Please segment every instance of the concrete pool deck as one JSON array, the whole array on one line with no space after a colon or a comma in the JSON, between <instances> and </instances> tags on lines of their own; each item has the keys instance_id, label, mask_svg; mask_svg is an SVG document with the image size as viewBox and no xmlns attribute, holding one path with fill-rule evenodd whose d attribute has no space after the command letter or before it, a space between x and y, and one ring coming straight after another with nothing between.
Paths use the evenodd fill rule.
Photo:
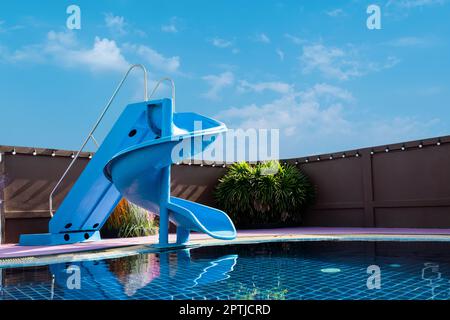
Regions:
<instances>
[{"instance_id":1,"label":"concrete pool deck","mask_svg":"<svg viewBox=\"0 0 450 320\"><path fill-rule=\"evenodd\" d=\"M205 234L193 233L188 246L213 245L219 245L271 241L295 240L314 241L326 240L341 241L450 241L450 229L418 229L396 228L338 228L301 227L297 228L262 229L254 230L239 230L236 240L224 241L213 239ZM158 241L158 237L155 235L146 237L113 239L105 239L100 241L54 246L19 246L15 244L8 244L0 245L0 263L16 259L21 260L32 260L37 258L67 255L73 256L78 253L91 253L107 252L113 255L123 255L130 252L134 254L138 251L153 249L158 249L154 246ZM169 241L174 242L176 238L175 234L171 234Z\"/></svg>"}]
</instances>

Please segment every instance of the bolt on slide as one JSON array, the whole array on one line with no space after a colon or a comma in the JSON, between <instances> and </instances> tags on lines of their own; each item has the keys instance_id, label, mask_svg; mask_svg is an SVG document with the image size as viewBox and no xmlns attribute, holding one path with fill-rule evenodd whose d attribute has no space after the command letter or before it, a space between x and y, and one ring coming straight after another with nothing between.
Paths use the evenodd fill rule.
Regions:
<instances>
[{"instance_id":1,"label":"bolt on slide","mask_svg":"<svg viewBox=\"0 0 450 320\"><path fill-rule=\"evenodd\" d=\"M236 230L231 220L223 211L183 199L170 196L170 175L172 163L201 154L215 139L220 134L227 130L223 123L194 113L182 113L174 112L174 89L171 99L147 100L147 73L143 65L132 65L123 78L96 124L83 145L81 151L89 139L93 137L93 133L131 70L136 67L143 69L145 77L144 91L145 101L128 105L122 113L105 139L59 207L49 223L49 233L41 234L21 234L19 245L57 245L87 241L100 240L100 230L122 197L160 216L159 246L170 246L168 239L169 220L177 226L177 236L176 245L188 243L190 231L203 232L217 239L230 240L236 238ZM71 166L69 166L58 184L64 178ZM52 193L50 199L50 209L52 213Z\"/></svg>"}]
</instances>

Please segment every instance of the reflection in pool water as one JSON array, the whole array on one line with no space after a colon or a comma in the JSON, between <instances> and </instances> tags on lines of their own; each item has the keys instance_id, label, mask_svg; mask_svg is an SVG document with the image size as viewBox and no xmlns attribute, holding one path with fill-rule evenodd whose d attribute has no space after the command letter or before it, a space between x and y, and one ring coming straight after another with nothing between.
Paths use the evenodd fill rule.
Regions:
<instances>
[{"instance_id":1,"label":"reflection in pool water","mask_svg":"<svg viewBox=\"0 0 450 320\"><path fill-rule=\"evenodd\" d=\"M124 287L124 291L127 296L132 296L140 289L146 286L154 279L160 277L160 266L156 255L152 254L146 255L138 255L133 257L133 259L123 260L113 260L109 265L109 270L116 276L118 280Z\"/></svg>"},{"instance_id":2,"label":"reflection in pool water","mask_svg":"<svg viewBox=\"0 0 450 320\"><path fill-rule=\"evenodd\" d=\"M155 253L145 253L127 257L95 261L53 264L48 266L0 269L1 282L0 299L450 299L450 244L444 243L336 242L278 242L188 249ZM381 289L369 289L367 268L372 265L378 266L381 272ZM75 274L66 270L80 269L80 289L72 289L68 284Z\"/></svg>"},{"instance_id":3,"label":"reflection in pool water","mask_svg":"<svg viewBox=\"0 0 450 320\"><path fill-rule=\"evenodd\" d=\"M93 299L92 291L98 291L94 298L105 299L124 299L123 294L128 298L132 298L141 288L153 289L158 292L165 288L170 288L172 284L176 284L176 289L169 298L181 291L185 291L200 285L205 285L227 279L228 273L232 271L238 257L237 255L226 255L216 259L203 259L196 261L191 259L189 249L172 252L141 254L125 258L97 261L90 261L49 265L50 271L65 297L70 298L79 291L89 288L88 298ZM67 283L73 279L73 266L78 267L81 281L80 290L68 287Z\"/></svg>"}]
</instances>

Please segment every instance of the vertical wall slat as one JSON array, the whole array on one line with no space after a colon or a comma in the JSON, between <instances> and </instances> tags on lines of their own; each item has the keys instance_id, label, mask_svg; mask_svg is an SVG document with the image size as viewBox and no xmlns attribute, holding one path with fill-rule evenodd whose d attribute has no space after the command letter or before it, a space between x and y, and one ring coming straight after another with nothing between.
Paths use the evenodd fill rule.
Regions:
<instances>
[{"instance_id":1,"label":"vertical wall slat","mask_svg":"<svg viewBox=\"0 0 450 320\"><path fill-rule=\"evenodd\" d=\"M361 156L361 161L363 173L364 199L364 221L365 227L375 227L375 222L374 207L373 203L374 199L373 194L373 176L372 157L370 153L369 149L366 149L361 152L362 158Z\"/></svg>"},{"instance_id":2,"label":"vertical wall slat","mask_svg":"<svg viewBox=\"0 0 450 320\"><path fill-rule=\"evenodd\" d=\"M6 243L5 242L5 219L4 200L4 186L2 182L5 178L5 157L4 153L0 153L0 244Z\"/></svg>"}]
</instances>

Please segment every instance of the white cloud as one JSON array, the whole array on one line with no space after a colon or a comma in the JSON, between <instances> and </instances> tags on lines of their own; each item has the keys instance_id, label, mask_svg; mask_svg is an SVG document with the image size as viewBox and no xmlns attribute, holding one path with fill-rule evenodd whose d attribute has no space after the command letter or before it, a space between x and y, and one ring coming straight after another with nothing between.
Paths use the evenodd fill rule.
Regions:
<instances>
[{"instance_id":1,"label":"white cloud","mask_svg":"<svg viewBox=\"0 0 450 320\"><path fill-rule=\"evenodd\" d=\"M61 53L67 55L63 59L67 65L85 65L93 71L105 71L109 70L116 71L121 71L126 69L130 65L123 56L120 49L113 40L103 39L96 37L92 49L67 51L63 47Z\"/></svg>"},{"instance_id":2,"label":"white cloud","mask_svg":"<svg viewBox=\"0 0 450 320\"><path fill-rule=\"evenodd\" d=\"M338 8L336 9L334 9L326 12L327 15L332 17L336 17L343 16L345 14L343 10L344 9Z\"/></svg>"},{"instance_id":3,"label":"white cloud","mask_svg":"<svg viewBox=\"0 0 450 320\"><path fill-rule=\"evenodd\" d=\"M25 46L12 52L3 50L2 59L11 62L54 63L63 67L86 67L92 71L124 71L129 65L115 41L104 38L96 37L92 46L87 48L80 48L74 32L60 32L50 31L47 35L46 41L40 44Z\"/></svg>"},{"instance_id":4,"label":"white cloud","mask_svg":"<svg viewBox=\"0 0 450 320\"><path fill-rule=\"evenodd\" d=\"M205 93L203 95L205 98L213 100L217 100L221 97L219 97L219 93L225 88L233 85L234 81L234 76L232 72L227 71L218 75L208 75L201 78L208 83L210 87L210 89Z\"/></svg>"},{"instance_id":5,"label":"white cloud","mask_svg":"<svg viewBox=\"0 0 450 320\"><path fill-rule=\"evenodd\" d=\"M322 44L303 45L303 52L300 58L303 71L306 74L317 71L327 78L342 80L347 80L364 75L370 72L376 72L393 67L401 61L393 56L388 56L385 62L373 62L361 57L355 47L349 47L345 49L334 47L328 47Z\"/></svg>"},{"instance_id":6,"label":"white cloud","mask_svg":"<svg viewBox=\"0 0 450 320\"><path fill-rule=\"evenodd\" d=\"M89 68L92 71L124 71L129 65L115 41L105 38L95 37L94 43L92 48L76 48L77 42L73 33L50 31L47 36L47 41L42 50L53 60L66 67L77 67L81 66Z\"/></svg>"},{"instance_id":7,"label":"white cloud","mask_svg":"<svg viewBox=\"0 0 450 320\"><path fill-rule=\"evenodd\" d=\"M238 128L275 129L280 129L281 134L286 137L290 137L294 135L299 135L309 132L307 136L312 136L316 133L321 135L325 135L348 130L349 124L344 118L342 112L342 103L354 101L352 95L348 92L340 88L324 84L319 84L305 91L297 92L290 91L279 98L265 104L260 105L252 104L241 107L232 107L217 114L217 118L229 123L230 127Z\"/></svg>"},{"instance_id":8,"label":"white cloud","mask_svg":"<svg viewBox=\"0 0 450 320\"><path fill-rule=\"evenodd\" d=\"M21 25L18 25L8 26L4 20L0 20L0 33L9 33L10 31L14 31L25 28Z\"/></svg>"},{"instance_id":9,"label":"white cloud","mask_svg":"<svg viewBox=\"0 0 450 320\"><path fill-rule=\"evenodd\" d=\"M106 13L105 16L105 23L106 25L110 30L112 32L119 35L124 35L127 33L125 29L126 25L127 25L123 16L116 16L111 13Z\"/></svg>"},{"instance_id":10,"label":"white cloud","mask_svg":"<svg viewBox=\"0 0 450 320\"><path fill-rule=\"evenodd\" d=\"M249 83L249 82L245 80L240 80L242 81L239 81L238 91L245 92L251 91L253 92L260 93L264 91L271 91L282 94L286 94L292 90L292 86L286 83L282 82L269 82Z\"/></svg>"},{"instance_id":11,"label":"white cloud","mask_svg":"<svg viewBox=\"0 0 450 320\"><path fill-rule=\"evenodd\" d=\"M429 86L427 87L421 87L418 91L417 89L417 94L421 96L432 96L440 94L445 91L445 88L442 86Z\"/></svg>"},{"instance_id":12,"label":"white cloud","mask_svg":"<svg viewBox=\"0 0 450 320\"><path fill-rule=\"evenodd\" d=\"M283 61L284 61L285 54L284 53L281 49L276 49L276 53L282 62Z\"/></svg>"},{"instance_id":13,"label":"white cloud","mask_svg":"<svg viewBox=\"0 0 450 320\"><path fill-rule=\"evenodd\" d=\"M180 56L167 57L155 50L147 46L143 45L132 45L126 47L133 51L146 62L150 65L156 69L171 73L178 71L180 64Z\"/></svg>"},{"instance_id":14,"label":"white cloud","mask_svg":"<svg viewBox=\"0 0 450 320\"><path fill-rule=\"evenodd\" d=\"M296 36L292 35L288 33L287 33L283 35L285 36L284 37L290 41L294 44L299 45L304 44L306 41Z\"/></svg>"},{"instance_id":15,"label":"white cloud","mask_svg":"<svg viewBox=\"0 0 450 320\"><path fill-rule=\"evenodd\" d=\"M320 83L315 85L311 88L300 93L300 96L306 101L315 101L321 98L325 97L329 97L343 101L349 103L354 102L354 98L352 94L348 91L342 88L324 83Z\"/></svg>"},{"instance_id":16,"label":"white cloud","mask_svg":"<svg viewBox=\"0 0 450 320\"><path fill-rule=\"evenodd\" d=\"M176 17L172 17L169 24L162 25L161 27L161 31L168 33L177 33L178 31L177 27L176 26L176 22L177 18Z\"/></svg>"},{"instance_id":17,"label":"white cloud","mask_svg":"<svg viewBox=\"0 0 450 320\"><path fill-rule=\"evenodd\" d=\"M92 71L122 71L127 68L129 64L122 54L121 50L117 45L115 41L104 38L96 37L92 46L87 48L81 48L73 32L61 32L49 31L47 35L46 41L41 44L30 45L22 47L12 52L4 48L0 54L1 59L13 63L21 62L44 63L51 63L65 68L80 67L85 67Z\"/></svg>"},{"instance_id":18,"label":"white cloud","mask_svg":"<svg viewBox=\"0 0 450 320\"><path fill-rule=\"evenodd\" d=\"M254 41L266 44L269 44L271 41L269 37L264 33L259 33L261 34L256 35L254 39Z\"/></svg>"},{"instance_id":19,"label":"white cloud","mask_svg":"<svg viewBox=\"0 0 450 320\"><path fill-rule=\"evenodd\" d=\"M401 37L384 43L387 45L395 47L420 47L427 46L431 42L427 39L419 37L410 36L408 37Z\"/></svg>"},{"instance_id":20,"label":"white cloud","mask_svg":"<svg viewBox=\"0 0 450 320\"><path fill-rule=\"evenodd\" d=\"M74 32L59 32L51 31L47 33L47 42L45 46L48 49L59 47L67 47L65 48L74 47L77 43L77 41L76 36Z\"/></svg>"},{"instance_id":21,"label":"white cloud","mask_svg":"<svg viewBox=\"0 0 450 320\"><path fill-rule=\"evenodd\" d=\"M256 129L279 129L281 142L280 149L282 157L288 157L301 156L332 152L415 139L428 135L431 129L439 123L439 119L420 120L413 117L396 116L391 118L380 118L375 115L367 115L362 118L355 106L355 100L352 93L342 88L324 83L320 83L299 92L292 90L269 102L260 104L253 103L241 106L233 106L218 113L215 117L226 123L229 128Z\"/></svg>"},{"instance_id":22,"label":"white cloud","mask_svg":"<svg viewBox=\"0 0 450 320\"><path fill-rule=\"evenodd\" d=\"M164 25L161 27L161 31L168 33L177 33L178 31L175 25L174 24L170 24L168 25Z\"/></svg>"},{"instance_id":23,"label":"white cloud","mask_svg":"<svg viewBox=\"0 0 450 320\"><path fill-rule=\"evenodd\" d=\"M0 47L0 59L9 62L17 62L54 63L63 67L86 67L92 71L125 71L130 65L124 55L124 51L129 55L136 56L145 63L158 70L171 73L178 71L180 64L180 60L179 56L167 57L150 47L143 45L127 44L120 46L113 40L105 38L95 37L92 47L83 47L78 43L75 32L59 32L51 31L48 32L46 41L40 44L26 46L12 52L4 47Z\"/></svg>"},{"instance_id":24,"label":"white cloud","mask_svg":"<svg viewBox=\"0 0 450 320\"><path fill-rule=\"evenodd\" d=\"M0 62L15 63L27 61L34 62L45 62L47 57L44 57L41 51L41 46L31 45L30 46L26 46L16 50L12 51L6 46L0 46Z\"/></svg>"},{"instance_id":25,"label":"white cloud","mask_svg":"<svg viewBox=\"0 0 450 320\"><path fill-rule=\"evenodd\" d=\"M210 40L210 41L213 46L220 48L228 48L233 46L233 43L230 41L224 39L218 38L217 37Z\"/></svg>"},{"instance_id":26,"label":"white cloud","mask_svg":"<svg viewBox=\"0 0 450 320\"><path fill-rule=\"evenodd\" d=\"M12 52L4 47L0 47L0 59L9 62L17 62L54 63L63 67L86 67L92 71L125 71L130 65L124 55L124 50L129 55L136 56L145 63L158 70L171 73L178 71L180 64L180 57L177 56L167 57L160 53L154 49L144 45L126 44L120 47L115 41L105 38L95 37L92 47L83 47L78 43L75 32L60 32L50 31L47 35L46 41L40 44L26 46Z\"/></svg>"},{"instance_id":27,"label":"white cloud","mask_svg":"<svg viewBox=\"0 0 450 320\"><path fill-rule=\"evenodd\" d=\"M303 72L310 73L315 70L317 70L325 76L331 78L335 78L341 80L348 80L349 78L356 77L361 75L361 71L359 70L359 66L353 55L353 57L342 49L334 47L327 47L321 44L315 44L311 45L303 46L303 52L300 58L300 60L303 66Z\"/></svg>"},{"instance_id":28,"label":"white cloud","mask_svg":"<svg viewBox=\"0 0 450 320\"><path fill-rule=\"evenodd\" d=\"M130 34L130 33L138 36L143 38L147 37L146 32L136 27L132 24L126 21L123 16L117 16L112 13L105 13L104 16L104 21L106 26L109 30L112 36L122 36Z\"/></svg>"},{"instance_id":29,"label":"white cloud","mask_svg":"<svg viewBox=\"0 0 450 320\"><path fill-rule=\"evenodd\" d=\"M391 119L377 119L369 122L365 121L359 124L355 124L354 132L364 131L366 137L359 137L354 133L354 141L364 146L379 145L423 138L425 136L431 136L429 130L436 126L441 121L437 118L427 119L425 120L407 116L398 116Z\"/></svg>"},{"instance_id":30,"label":"white cloud","mask_svg":"<svg viewBox=\"0 0 450 320\"><path fill-rule=\"evenodd\" d=\"M398 64L401 60L394 56L388 56L386 60L383 62L370 62L366 63L366 68L365 72L378 72L383 70L392 68Z\"/></svg>"},{"instance_id":31,"label":"white cloud","mask_svg":"<svg viewBox=\"0 0 450 320\"><path fill-rule=\"evenodd\" d=\"M61 32L49 31L43 43L39 44L26 45L17 49L12 50L5 46L0 47L0 60L9 63L21 63L25 62L36 63L54 63L59 54L57 52L64 48L67 50L71 50L77 46L77 41L74 32Z\"/></svg>"},{"instance_id":32,"label":"white cloud","mask_svg":"<svg viewBox=\"0 0 450 320\"><path fill-rule=\"evenodd\" d=\"M429 6L441 5L445 4L448 0L389 0L386 6L389 6L394 5L403 8L411 9L414 8Z\"/></svg>"},{"instance_id":33,"label":"white cloud","mask_svg":"<svg viewBox=\"0 0 450 320\"><path fill-rule=\"evenodd\" d=\"M233 54L236 54L240 52L239 48L235 47L234 42L232 41L216 37L215 38L209 39L208 42L209 42L215 47L222 49L230 49Z\"/></svg>"}]
</instances>

